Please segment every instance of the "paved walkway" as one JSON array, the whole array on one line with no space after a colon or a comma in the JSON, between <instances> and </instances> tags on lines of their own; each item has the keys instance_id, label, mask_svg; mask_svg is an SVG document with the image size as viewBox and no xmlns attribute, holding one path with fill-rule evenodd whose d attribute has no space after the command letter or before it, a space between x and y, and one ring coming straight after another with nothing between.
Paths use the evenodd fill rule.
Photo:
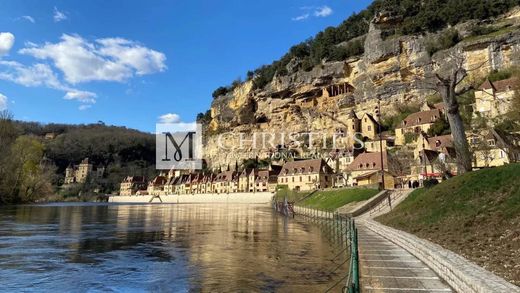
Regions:
<instances>
[{"instance_id":1,"label":"paved walkway","mask_svg":"<svg viewBox=\"0 0 520 293\"><path fill-rule=\"evenodd\" d=\"M443 281L429 268L422 262L402 248L371 230L363 225L363 221L357 221L360 264L360 283L362 292L452 292L452 289Z\"/></svg>"}]
</instances>

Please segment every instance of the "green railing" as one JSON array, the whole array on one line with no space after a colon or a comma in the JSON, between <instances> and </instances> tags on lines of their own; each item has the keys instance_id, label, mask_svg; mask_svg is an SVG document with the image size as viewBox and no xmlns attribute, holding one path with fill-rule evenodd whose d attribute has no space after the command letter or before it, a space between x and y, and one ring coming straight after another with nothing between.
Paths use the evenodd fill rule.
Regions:
<instances>
[{"instance_id":1,"label":"green railing","mask_svg":"<svg viewBox=\"0 0 520 293\"><path fill-rule=\"evenodd\" d=\"M348 234L350 245L350 258L349 275L346 283L344 288L344 292L353 293L360 293L359 278L359 263L358 240L358 234L357 229L355 225L355 221L351 218L347 218L349 219L348 224L349 222Z\"/></svg>"},{"instance_id":2,"label":"green railing","mask_svg":"<svg viewBox=\"0 0 520 293\"><path fill-rule=\"evenodd\" d=\"M344 284L342 292L347 293L360 293L359 276L359 264L358 241L358 234L354 219L351 217L347 217L336 212L325 211L303 206L290 206L293 208L291 216L301 216L316 224L335 246L340 252L333 258L346 257L345 261L331 270L330 274L336 273L341 267L349 262L349 268L345 275L324 292L330 292L342 284ZM282 211L287 210L289 203L285 202L279 202L273 201L273 208L286 216L290 214ZM346 283L343 283L346 278Z\"/></svg>"}]
</instances>

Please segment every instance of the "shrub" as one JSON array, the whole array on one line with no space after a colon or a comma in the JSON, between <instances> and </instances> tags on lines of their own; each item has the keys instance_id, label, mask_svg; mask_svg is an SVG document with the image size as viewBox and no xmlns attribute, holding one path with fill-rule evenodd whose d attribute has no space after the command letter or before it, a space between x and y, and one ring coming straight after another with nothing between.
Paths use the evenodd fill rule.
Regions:
<instances>
[{"instance_id":1,"label":"shrub","mask_svg":"<svg viewBox=\"0 0 520 293\"><path fill-rule=\"evenodd\" d=\"M412 143L418 139L419 134L414 132L407 132L409 133L405 133L405 143L407 144Z\"/></svg>"},{"instance_id":2,"label":"shrub","mask_svg":"<svg viewBox=\"0 0 520 293\"><path fill-rule=\"evenodd\" d=\"M430 36L426 42L426 49L431 56L436 52L450 48L457 44L461 39L459 34L457 30L451 28L437 35Z\"/></svg>"},{"instance_id":3,"label":"shrub","mask_svg":"<svg viewBox=\"0 0 520 293\"><path fill-rule=\"evenodd\" d=\"M423 185L426 188L430 188L440 183L439 182L437 179L431 178L433 179L428 179L424 180Z\"/></svg>"},{"instance_id":4,"label":"shrub","mask_svg":"<svg viewBox=\"0 0 520 293\"><path fill-rule=\"evenodd\" d=\"M222 86L218 88L212 93L212 97L215 98L220 97L218 96L226 95L228 92L229 91L227 87L222 87Z\"/></svg>"}]
</instances>

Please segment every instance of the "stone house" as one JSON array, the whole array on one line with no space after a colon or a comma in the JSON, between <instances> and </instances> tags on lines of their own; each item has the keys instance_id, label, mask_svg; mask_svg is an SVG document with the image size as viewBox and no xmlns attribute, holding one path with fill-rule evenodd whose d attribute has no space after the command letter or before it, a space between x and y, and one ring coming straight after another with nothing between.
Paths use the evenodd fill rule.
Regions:
<instances>
[{"instance_id":1,"label":"stone house","mask_svg":"<svg viewBox=\"0 0 520 293\"><path fill-rule=\"evenodd\" d=\"M126 176L120 185L120 195L134 195L140 190L146 190L147 186L146 178L143 176Z\"/></svg>"},{"instance_id":2,"label":"stone house","mask_svg":"<svg viewBox=\"0 0 520 293\"><path fill-rule=\"evenodd\" d=\"M334 171L323 159L315 159L311 160L303 160L288 162L284 164L278 177L278 185L287 185L290 190L301 190L305 191L323 188L333 187L333 183Z\"/></svg>"},{"instance_id":3,"label":"stone house","mask_svg":"<svg viewBox=\"0 0 520 293\"><path fill-rule=\"evenodd\" d=\"M490 119L506 114L510 110L511 102L515 92L515 88L518 84L519 80L515 78L511 78L493 82L486 80L475 92L475 103L474 112L475 116L479 116Z\"/></svg>"},{"instance_id":4,"label":"stone house","mask_svg":"<svg viewBox=\"0 0 520 293\"><path fill-rule=\"evenodd\" d=\"M491 128L489 129L483 130L477 133L467 133L467 137L471 148L473 152L473 168L476 169L501 166L503 165L520 161L520 134L511 134L502 132Z\"/></svg>"},{"instance_id":5,"label":"stone house","mask_svg":"<svg viewBox=\"0 0 520 293\"><path fill-rule=\"evenodd\" d=\"M383 163L385 183L385 188L390 189L394 188L396 179L394 175L389 171L388 160L388 156L386 152L383 152L383 162L381 162L381 152L367 153L366 152L358 155L350 165L347 170L347 185L350 186L378 185L381 180L381 163Z\"/></svg>"},{"instance_id":6,"label":"stone house","mask_svg":"<svg viewBox=\"0 0 520 293\"><path fill-rule=\"evenodd\" d=\"M151 195L163 195L164 193L165 186L167 182L167 178L164 176L156 176L153 180L149 182L147 189L148 194Z\"/></svg>"},{"instance_id":7,"label":"stone house","mask_svg":"<svg viewBox=\"0 0 520 293\"><path fill-rule=\"evenodd\" d=\"M406 133L414 133L418 135L423 132L427 133L428 131L435 122L443 117L443 112L439 109L435 109L431 110L413 113L408 116L402 121L400 125L395 131L395 145L404 145L406 142Z\"/></svg>"}]
</instances>

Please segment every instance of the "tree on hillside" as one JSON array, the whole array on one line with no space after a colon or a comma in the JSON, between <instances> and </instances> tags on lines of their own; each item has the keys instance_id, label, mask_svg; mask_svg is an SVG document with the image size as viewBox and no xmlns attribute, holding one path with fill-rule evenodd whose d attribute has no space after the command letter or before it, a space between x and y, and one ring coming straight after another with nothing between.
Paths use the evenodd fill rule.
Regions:
<instances>
[{"instance_id":1,"label":"tree on hillside","mask_svg":"<svg viewBox=\"0 0 520 293\"><path fill-rule=\"evenodd\" d=\"M462 83L467 76L469 70L464 69L464 58L449 52L443 59L449 58L452 62L444 62L445 66L437 70L420 82L423 83L425 88L434 90L440 94L446 107L446 111L452 135L457 158L457 162L458 174L463 174L472 170L472 158L465 132L464 124L459 107L458 95L459 96L473 89L472 85L461 87Z\"/></svg>"}]
</instances>

